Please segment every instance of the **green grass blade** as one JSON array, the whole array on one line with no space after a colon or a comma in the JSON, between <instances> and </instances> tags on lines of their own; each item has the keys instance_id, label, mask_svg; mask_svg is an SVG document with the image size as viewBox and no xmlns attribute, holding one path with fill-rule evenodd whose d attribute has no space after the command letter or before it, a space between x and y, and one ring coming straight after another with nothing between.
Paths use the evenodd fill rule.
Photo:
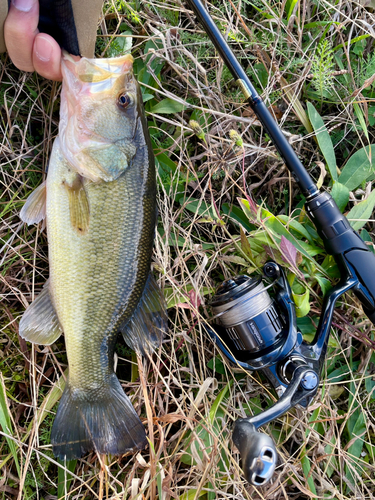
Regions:
<instances>
[{"instance_id":1,"label":"green grass blade","mask_svg":"<svg viewBox=\"0 0 375 500\"><path fill-rule=\"evenodd\" d=\"M4 379L0 371L1 386L0 393L0 425L4 433L9 435L15 437L13 433L12 422L8 406ZM5 436L9 448L14 460L17 471L19 477L21 477L21 470L18 458L17 451L17 447L15 442L11 439Z\"/></svg>"},{"instance_id":2,"label":"green grass blade","mask_svg":"<svg viewBox=\"0 0 375 500\"><path fill-rule=\"evenodd\" d=\"M77 460L63 461L58 459L59 464L61 464L61 467L58 467L58 500L66 498L71 483L74 477L68 473L70 472L74 475L74 473L77 462Z\"/></svg>"}]
</instances>

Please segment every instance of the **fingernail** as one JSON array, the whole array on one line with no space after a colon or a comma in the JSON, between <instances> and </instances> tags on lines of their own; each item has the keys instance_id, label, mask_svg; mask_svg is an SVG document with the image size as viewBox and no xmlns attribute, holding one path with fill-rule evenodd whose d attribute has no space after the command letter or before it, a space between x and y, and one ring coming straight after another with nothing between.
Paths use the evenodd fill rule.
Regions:
<instances>
[{"instance_id":1,"label":"fingernail","mask_svg":"<svg viewBox=\"0 0 375 500\"><path fill-rule=\"evenodd\" d=\"M50 60L52 53L53 47L50 41L42 36L37 36L35 40L34 50L35 50L36 55L40 60L44 62L48 62Z\"/></svg>"},{"instance_id":2,"label":"fingernail","mask_svg":"<svg viewBox=\"0 0 375 500\"><path fill-rule=\"evenodd\" d=\"M34 5L35 4L35 0L12 0L12 3L17 10L24 12L29 12Z\"/></svg>"}]
</instances>

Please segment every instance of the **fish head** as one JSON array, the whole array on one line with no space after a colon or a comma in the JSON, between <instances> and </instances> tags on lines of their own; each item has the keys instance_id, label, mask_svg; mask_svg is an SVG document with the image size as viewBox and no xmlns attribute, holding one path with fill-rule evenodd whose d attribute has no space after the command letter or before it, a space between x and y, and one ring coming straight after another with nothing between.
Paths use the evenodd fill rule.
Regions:
<instances>
[{"instance_id":1,"label":"fish head","mask_svg":"<svg viewBox=\"0 0 375 500\"><path fill-rule=\"evenodd\" d=\"M59 134L62 153L80 175L93 181L103 180L108 181L116 179L134 155L139 141L139 134L135 137L143 113L141 92L133 73L133 58L130 54L117 58L99 59L75 58L65 53L62 60L63 83Z\"/></svg>"}]
</instances>

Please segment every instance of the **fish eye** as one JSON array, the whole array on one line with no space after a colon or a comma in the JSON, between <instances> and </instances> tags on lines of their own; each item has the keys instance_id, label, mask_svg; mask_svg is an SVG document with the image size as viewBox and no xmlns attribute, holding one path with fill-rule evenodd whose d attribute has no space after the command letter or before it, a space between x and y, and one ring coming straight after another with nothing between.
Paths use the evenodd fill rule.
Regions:
<instances>
[{"instance_id":1,"label":"fish eye","mask_svg":"<svg viewBox=\"0 0 375 500\"><path fill-rule=\"evenodd\" d=\"M125 109L130 106L129 105L133 104L134 101L133 96L126 92L123 92L118 96L117 101L118 105L124 109Z\"/></svg>"}]
</instances>

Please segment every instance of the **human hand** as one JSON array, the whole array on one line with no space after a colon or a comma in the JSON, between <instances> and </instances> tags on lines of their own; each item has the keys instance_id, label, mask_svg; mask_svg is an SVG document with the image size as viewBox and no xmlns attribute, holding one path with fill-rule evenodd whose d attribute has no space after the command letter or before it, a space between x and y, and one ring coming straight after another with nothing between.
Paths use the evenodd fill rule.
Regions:
<instances>
[{"instance_id":1,"label":"human hand","mask_svg":"<svg viewBox=\"0 0 375 500\"><path fill-rule=\"evenodd\" d=\"M39 15L39 4L38 0L12 0L4 26L4 33L5 41L9 55L15 66L21 70L30 72L35 71L45 78L53 80L62 80L61 67L61 49L58 43L48 34L39 33L38 27Z\"/></svg>"}]
</instances>

